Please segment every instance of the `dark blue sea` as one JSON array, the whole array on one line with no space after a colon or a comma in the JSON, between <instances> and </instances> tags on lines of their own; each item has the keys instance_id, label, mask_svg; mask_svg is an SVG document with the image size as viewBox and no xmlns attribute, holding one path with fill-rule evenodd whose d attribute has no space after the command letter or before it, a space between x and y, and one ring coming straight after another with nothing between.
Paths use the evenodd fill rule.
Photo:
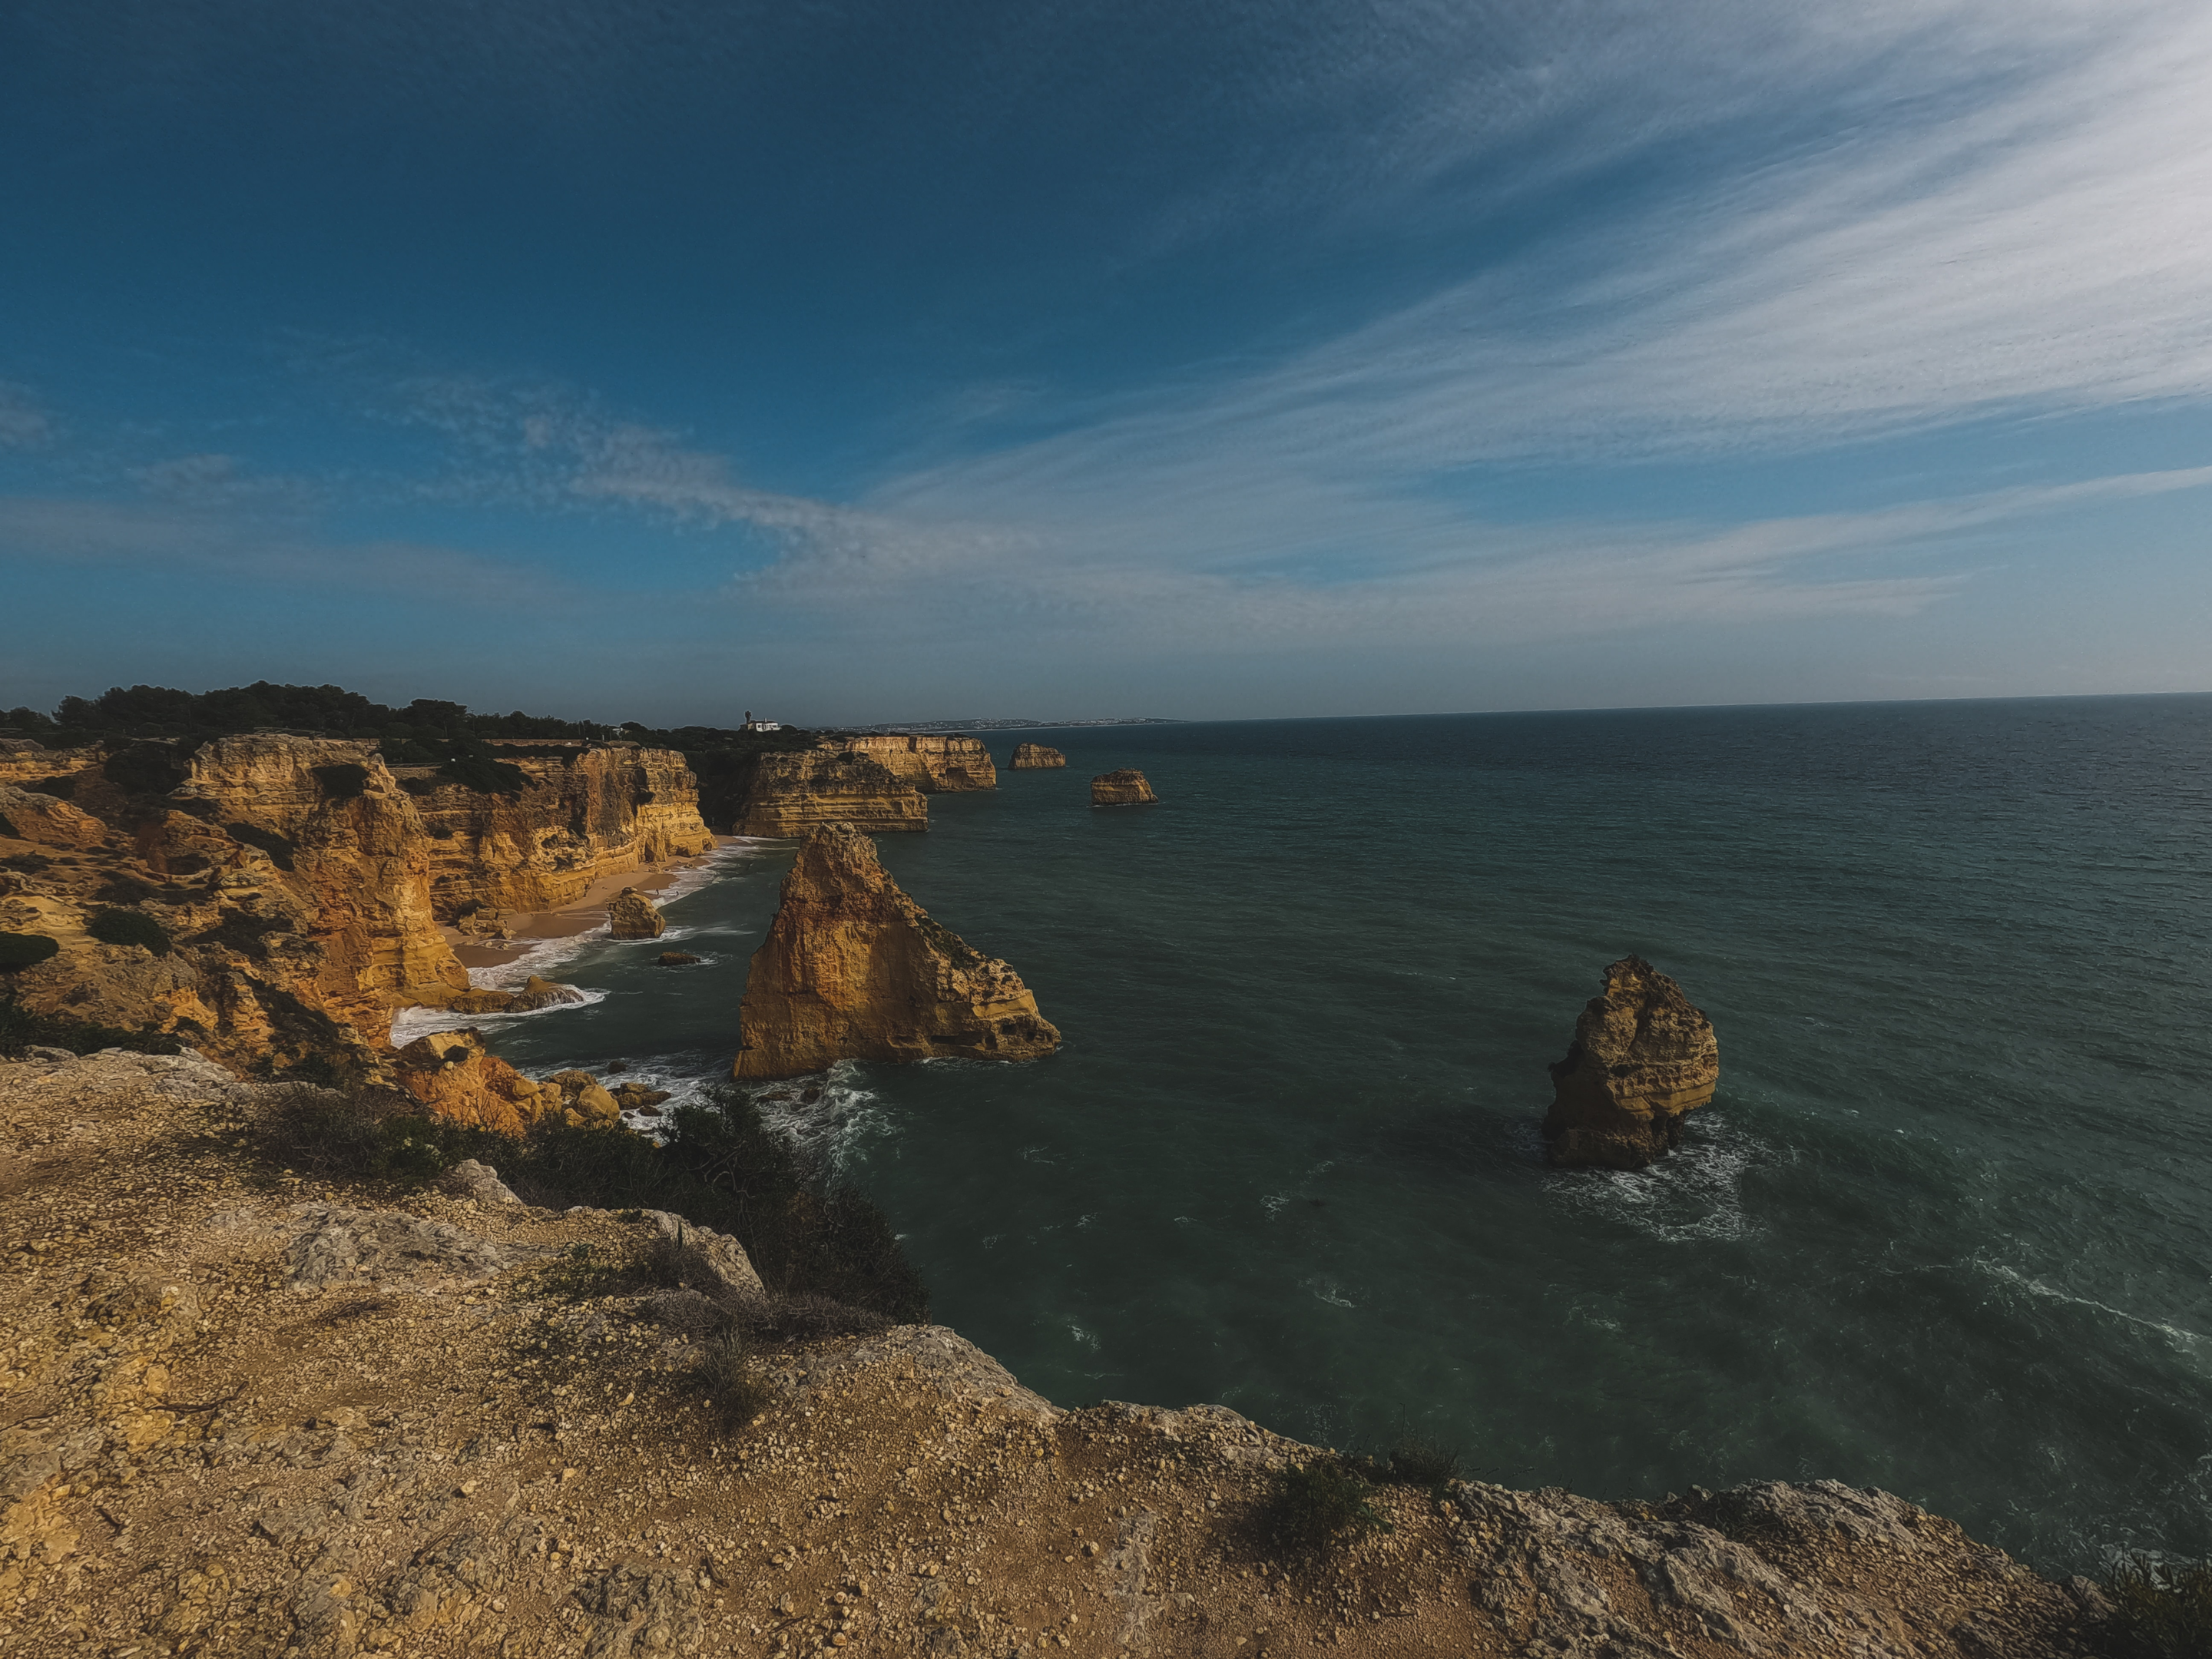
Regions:
<instances>
[{"instance_id":1,"label":"dark blue sea","mask_svg":"<svg viewBox=\"0 0 2212 1659\"><path fill-rule=\"evenodd\" d=\"M1832 1477L1905 1493L2051 1572L2096 1568L2117 1548L2212 1553L2212 697L2156 697L1248 722L1025 732L1066 750L1066 771L1004 773L996 793L931 798L931 833L880 839L884 863L935 918L1020 971L1066 1043L1032 1066L842 1066L816 1107L775 1103L776 1118L890 1212L947 1322L1057 1401L1218 1402L1314 1443L1375 1449L1410 1431L1457 1444L1480 1477L1624 1498L1759 1479ZM529 1069L614 1062L678 1083L720 1075L733 1050L742 983L792 848L764 842L723 853L714 880L671 905L672 939L711 957L694 971L649 967L665 945L583 941L557 970L601 999L496 1029L495 1047ZM1633 951L1675 976L1717 1029L1722 1080L1674 1158L1640 1174L1547 1171L1535 1130L1577 1012L1609 961ZM1146 770L1163 805L1094 812L1088 778L1121 765ZM1015 738L986 733L1002 767Z\"/></svg>"}]
</instances>

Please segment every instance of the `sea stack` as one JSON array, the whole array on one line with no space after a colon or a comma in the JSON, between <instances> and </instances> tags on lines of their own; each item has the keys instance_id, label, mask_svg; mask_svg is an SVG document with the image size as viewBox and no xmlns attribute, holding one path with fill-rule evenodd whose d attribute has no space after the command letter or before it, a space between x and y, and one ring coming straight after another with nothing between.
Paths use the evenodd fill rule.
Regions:
<instances>
[{"instance_id":1,"label":"sea stack","mask_svg":"<svg viewBox=\"0 0 2212 1659\"><path fill-rule=\"evenodd\" d=\"M1687 1000L1677 982L1633 955L1607 967L1604 992L1584 1006L1567 1056L1550 1067L1556 1096L1542 1125L1547 1162L1555 1166L1639 1170L1676 1147L1685 1115L1711 1100L1718 1074L1717 1039L1709 1019Z\"/></svg>"},{"instance_id":2,"label":"sea stack","mask_svg":"<svg viewBox=\"0 0 2212 1659\"><path fill-rule=\"evenodd\" d=\"M867 835L840 822L810 831L782 887L780 906L766 939L751 960L740 1012L741 1046L731 1075L750 1082L819 1072L842 1058L908 1062L941 1057L1028 1060L1052 1053L1060 1033L1039 1014L1034 997L1007 963L982 956L929 917L888 877Z\"/></svg>"},{"instance_id":3,"label":"sea stack","mask_svg":"<svg viewBox=\"0 0 2212 1659\"><path fill-rule=\"evenodd\" d=\"M1031 742L1024 742L1015 746L1010 763L1010 769L1046 769L1064 768L1066 764L1066 756L1057 749Z\"/></svg>"},{"instance_id":4,"label":"sea stack","mask_svg":"<svg viewBox=\"0 0 2212 1659\"><path fill-rule=\"evenodd\" d=\"M1158 799L1142 772L1133 769L1122 769L1094 777L1091 783L1091 803L1094 807L1117 806L1156 804Z\"/></svg>"},{"instance_id":5,"label":"sea stack","mask_svg":"<svg viewBox=\"0 0 2212 1659\"><path fill-rule=\"evenodd\" d=\"M659 938L665 930L665 920L647 896L626 886L608 905L608 921L611 935L616 939L639 939Z\"/></svg>"}]
</instances>

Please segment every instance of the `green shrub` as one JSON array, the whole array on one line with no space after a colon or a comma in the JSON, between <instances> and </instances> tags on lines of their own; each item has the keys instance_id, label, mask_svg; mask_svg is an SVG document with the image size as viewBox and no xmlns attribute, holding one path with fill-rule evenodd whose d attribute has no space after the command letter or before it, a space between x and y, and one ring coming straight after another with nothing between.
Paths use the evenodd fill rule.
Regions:
<instances>
[{"instance_id":1,"label":"green shrub","mask_svg":"<svg viewBox=\"0 0 2212 1659\"><path fill-rule=\"evenodd\" d=\"M1272 1492L1261 1516L1261 1530L1278 1546L1292 1551L1309 1552L1369 1532L1394 1530L1393 1523L1373 1509L1371 1486L1334 1457L1325 1455L1274 1472Z\"/></svg>"},{"instance_id":2,"label":"green shrub","mask_svg":"<svg viewBox=\"0 0 2212 1659\"><path fill-rule=\"evenodd\" d=\"M2212 1659L2212 1563L2179 1565L2136 1559L2122 1563L2108 1579L2107 1589L2115 1607L2115 1620L2130 1650L2148 1659Z\"/></svg>"},{"instance_id":3,"label":"green shrub","mask_svg":"<svg viewBox=\"0 0 2212 1659\"><path fill-rule=\"evenodd\" d=\"M1450 1483L1462 1478L1462 1456L1457 1449L1425 1436L1410 1436L1393 1445L1389 1454L1385 1478L1394 1484L1419 1487L1434 1493L1441 1493Z\"/></svg>"},{"instance_id":4,"label":"green shrub","mask_svg":"<svg viewBox=\"0 0 2212 1659\"><path fill-rule=\"evenodd\" d=\"M318 1120L315 1155L296 1151L301 1134L285 1123L270 1123L263 1138L268 1153L288 1165L313 1167L327 1175L386 1179L411 1170L422 1178L471 1157L490 1164L523 1200L548 1206L665 1211L738 1239L771 1294L779 1298L818 1298L902 1324L927 1321L928 1295L883 1212L857 1192L815 1180L787 1142L764 1127L747 1097L726 1088L712 1103L681 1106L665 1122L661 1144L620 1128L574 1126L548 1119L517 1138L413 1115L411 1103L384 1119L374 1100L355 1107L344 1133Z\"/></svg>"},{"instance_id":5,"label":"green shrub","mask_svg":"<svg viewBox=\"0 0 2212 1659\"><path fill-rule=\"evenodd\" d=\"M701 1346L694 1374L715 1410L728 1427L741 1426L760 1415L775 1398L774 1389L760 1377L751 1362L741 1332L728 1327Z\"/></svg>"},{"instance_id":6,"label":"green shrub","mask_svg":"<svg viewBox=\"0 0 2212 1659\"><path fill-rule=\"evenodd\" d=\"M416 1187L436 1178L449 1164L442 1146L443 1125L422 1114L413 1099L396 1091L359 1084L334 1088L307 1081L276 1092L263 1115L258 1133L264 1153L281 1165L324 1176L392 1181Z\"/></svg>"},{"instance_id":7,"label":"green shrub","mask_svg":"<svg viewBox=\"0 0 2212 1659\"><path fill-rule=\"evenodd\" d=\"M48 936L34 933L0 933L0 972L12 972L47 959L58 953L59 948L58 941Z\"/></svg>"},{"instance_id":8,"label":"green shrub","mask_svg":"<svg viewBox=\"0 0 2212 1659\"><path fill-rule=\"evenodd\" d=\"M158 922L141 911L111 908L96 909L87 925L87 932L98 941L122 946L143 946L156 956L167 956L172 947L169 936Z\"/></svg>"}]
</instances>

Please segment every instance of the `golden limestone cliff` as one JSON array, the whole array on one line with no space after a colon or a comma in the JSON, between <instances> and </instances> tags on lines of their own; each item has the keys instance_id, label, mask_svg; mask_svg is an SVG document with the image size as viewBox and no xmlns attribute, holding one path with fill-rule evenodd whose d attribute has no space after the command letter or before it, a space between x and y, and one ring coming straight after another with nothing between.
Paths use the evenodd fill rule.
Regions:
<instances>
[{"instance_id":1,"label":"golden limestone cliff","mask_svg":"<svg viewBox=\"0 0 2212 1659\"><path fill-rule=\"evenodd\" d=\"M1142 772L1133 769L1123 769L1093 778L1091 787L1092 806L1098 807L1157 804L1158 799Z\"/></svg>"},{"instance_id":2,"label":"golden limestone cliff","mask_svg":"<svg viewBox=\"0 0 2212 1659\"><path fill-rule=\"evenodd\" d=\"M613 744L582 750L568 758L511 760L527 782L515 793L481 793L424 766L395 769L402 787L414 796L428 836L434 890L442 921L471 908L530 912L555 909L579 900L596 880L708 851L714 842L698 811L696 783L679 752Z\"/></svg>"},{"instance_id":3,"label":"golden limestone cliff","mask_svg":"<svg viewBox=\"0 0 2212 1659\"><path fill-rule=\"evenodd\" d=\"M765 753L754 763L743 804L734 822L733 833L749 836L796 837L829 823L848 822L869 833L927 831L928 825L927 805L921 792L873 759L830 748Z\"/></svg>"},{"instance_id":4,"label":"golden limestone cliff","mask_svg":"<svg viewBox=\"0 0 2212 1659\"><path fill-rule=\"evenodd\" d=\"M852 825L837 823L810 833L786 882L770 933L752 959L740 1012L741 1045L732 1074L738 1079L767 1079L821 1071L842 1058L908 1061L945 1057L1025 1060L1050 1054L1060 1035L1039 1013L1034 997L1007 963L982 956L931 918L890 878L867 836Z\"/></svg>"},{"instance_id":5,"label":"golden limestone cliff","mask_svg":"<svg viewBox=\"0 0 2212 1659\"><path fill-rule=\"evenodd\" d=\"M509 796L479 795L446 781L394 776L370 742L258 734L220 738L185 753L163 744L0 756L0 932L40 934L57 941L56 955L8 975L8 987L27 1010L112 1027L168 1032L233 1067L283 1070L319 1059L386 1072L394 1011L422 1005L484 1013L561 998L560 988L538 986L522 994L474 989L440 927L489 893L535 908L580 896L594 878L709 847L679 756L624 746L523 771L524 784Z\"/></svg>"},{"instance_id":6,"label":"golden limestone cliff","mask_svg":"<svg viewBox=\"0 0 2212 1659\"><path fill-rule=\"evenodd\" d=\"M1015 747L1010 763L1011 770L1064 769L1067 763L1064 753L1054 748L1032 742L1023 742Z\"/></svg>"},{"instance_id":7,"label":"golden limestone cliff","mask_svg":"<svg viewBox=\"0 0 2212 1659\"><path fill-rule=\"evenodd\" d=\"M983 743L974 737L889 733L872 733L832 740L843 752L874 760L902 781L926 793L981 791L997 787L996 769Z\"/></svg>"},{"instance_id":8,"label":"golden limestone cliff","mask_svg":"<svg viewBox=\"0 0 2212 1659\"><path fill-rule=\"evenodd\" d=\"M1548 1161L1554 1165L1638 1169L1667 1154L1679 1143L1684 1116L1711 1101L1718 1075L1717 1043L1711 1023L1687 999L1675 981L1632 955L1607 967L1604 992L1584 1006L1567 1056L1550 1068L1556 1096L1542 1125Z\"/></svg>"}]
</instances>

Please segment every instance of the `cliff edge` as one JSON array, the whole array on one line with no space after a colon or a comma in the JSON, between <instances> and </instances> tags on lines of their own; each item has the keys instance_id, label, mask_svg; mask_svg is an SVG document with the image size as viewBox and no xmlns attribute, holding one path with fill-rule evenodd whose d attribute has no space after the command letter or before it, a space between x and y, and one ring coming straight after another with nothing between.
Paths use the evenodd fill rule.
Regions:
<instances>
[{"instance_id":1,"label":"cliff edge","mask_svg":"<svg viewBox=\"0 0 2212 1659\"><path fill-rule=\"evenodd\" d=\"M731 1074L738 1079L765 1079L820 1071L842 1058L909 1062L933 1058L1028 1060L1050 1054L1060 1033L1040 1015L1034 998L1007 963L983 956L939 924L901 890L883 868L870 838L851 824L833 823L811 832L782 887L780 905L768 937L752 958L740 1012L741 1047Z\"/></svg>"},{"instance_id":2,"label":"cliff edge","mask_svg":"<svg viewBox=\"0 0 2212 1659\"><path fill-rule=\"evenodd\" d=\"M0 1066L0 1648L15 1659L107 1655L335 1659L375 1654L566 1659L820 1653L1147 1659L1540 1654L1651 1659L2069 1659L2115 1649L2094 1586L2053 1584L1940 1517L1885 1492L1820 1480L1620 1504L1468 1481L1369 1488L1379 1528L1297 1548L1273 1528L1285 1471L1339 1464L1221 1406L1055 1407L950 1329L915 1324L811 1334L772 1308L744 1366L754 1398L731 1413L716 1324L760 1290L735 1242L702 1237L687 1262L665 1215L523 1204L482 1164L415 1190L279 1175L239 1148L283 1088L241 1084L202 1060L115 1054Z\"/></svg>"}]
</instances>

